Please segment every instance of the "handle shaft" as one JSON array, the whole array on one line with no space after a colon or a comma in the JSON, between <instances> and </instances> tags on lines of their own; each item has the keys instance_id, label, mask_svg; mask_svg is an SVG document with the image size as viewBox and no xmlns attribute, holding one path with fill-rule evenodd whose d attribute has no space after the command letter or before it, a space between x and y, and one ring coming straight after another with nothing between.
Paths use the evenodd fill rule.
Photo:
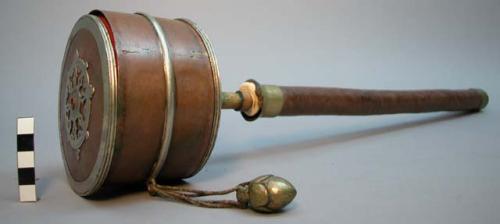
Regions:
<instances>
[{"instance_id":1,"label":"handle shaft","mask_svg":"<svg viewBox=\"0 0 500 224\"><path fill-rule=\"evenodd\" d=\"M485 92L479 89L455 90L426 90L404 91L374 90L365 90L334 88L287 87L278 87L282 90L284 103L279 115L284 115L288 116L295 115L365 115L427 112L442 111L460 111L481 110L487 103L487 96Z\"/></svg>"},{"instance_id":2,"label":"handle shaft","mask_svg":"<svg viewBox=\"0 0 500 224\"><path fill-rule=\"evenodd\" d=\"M269 85L261 85L252 79L240 85L240 90L235 93L223 93L223 109L230 109L241 110L246 120L253 120L259 117L310 115L367 115L428 112L443 111L478 111L484 108L488 103L488 96L486 92L480 89L448 90L372 90L316 87L289 87Z\"/></svg>"}]
</instances>

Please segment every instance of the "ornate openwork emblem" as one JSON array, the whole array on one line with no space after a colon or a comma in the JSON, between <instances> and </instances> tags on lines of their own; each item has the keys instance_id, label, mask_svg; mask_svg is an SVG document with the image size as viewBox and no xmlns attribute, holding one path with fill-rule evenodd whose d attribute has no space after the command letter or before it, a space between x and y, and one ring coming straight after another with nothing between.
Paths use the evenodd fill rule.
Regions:
<instances>
[{"instance_id":1,"label":"ornate openwork emblem","mask_svg":"<svg viewBox=\"0 0 500 224\"><path fill-rule=\"evenodd\" d=\"M75 58L67 71L66 78L67 76L66 84L65 105L65 126L66 134L69 140L71 147L77 151L77 160L80 160L80 148L84 141L89 137L89 133L87 130L90 118L91 106L91 99L94 93L94 88L90 83L88 71L88 63L80 57L78 50L77 49Z\"/></svg>"}]
</instances>

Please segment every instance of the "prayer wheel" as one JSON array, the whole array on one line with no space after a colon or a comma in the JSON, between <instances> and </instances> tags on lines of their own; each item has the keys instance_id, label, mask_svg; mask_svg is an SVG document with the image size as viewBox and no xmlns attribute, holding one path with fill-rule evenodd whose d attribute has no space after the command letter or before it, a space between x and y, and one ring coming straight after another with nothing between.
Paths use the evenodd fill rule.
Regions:
<instances>
[{"instance_id":1,"label":"prayer wheel","mask_svg":"<svg viewBox=\"0 0 500 224\"><path fill-rule=\"evenodd\" d=\"M260 84L252 79L244 82L236 92L222 94L216 57L207 36L191 21L184 19L164 19L140 13L132 14L95 10L77 20L69 37L62 65L59 100L59 124L61 148L68 180L73 190L80 196L92 196L105 189L137 183L145 183L149 180L176 180L191 177L201 170L211 153L217 134L221 109L233 109L241 112L244 118L249 121L262 117L305 115L362 115L429 112L436 111L479 111L488 104L488 95L482 89L450 90L418 90L408 91L302 87L286 87Z\"/></svg>"}]
</instances>

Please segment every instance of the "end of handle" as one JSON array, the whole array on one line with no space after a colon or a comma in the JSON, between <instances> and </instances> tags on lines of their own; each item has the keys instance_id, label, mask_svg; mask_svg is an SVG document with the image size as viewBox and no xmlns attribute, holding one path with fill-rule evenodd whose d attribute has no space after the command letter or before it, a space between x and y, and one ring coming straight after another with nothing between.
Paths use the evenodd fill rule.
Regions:
<instances>
[{"instance_id":1,"label":"end of handle","mask_svg":"<svg viewBox=\"0 0 500 224\"><path fill-rule=\"evenodd\" d=\"M472 89L477 92L478 92L481 97L481 102L480 106L478 110L482 110L488 105L489 101L489 97L487 93L487 92L482 89Z\"/></svg>"}]
</instances>

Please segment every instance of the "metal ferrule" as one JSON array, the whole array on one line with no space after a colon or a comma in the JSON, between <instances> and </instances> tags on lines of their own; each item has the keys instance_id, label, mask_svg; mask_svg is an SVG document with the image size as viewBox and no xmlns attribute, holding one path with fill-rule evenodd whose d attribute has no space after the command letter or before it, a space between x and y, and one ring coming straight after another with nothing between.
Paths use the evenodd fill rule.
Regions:
<instances>
[{"instance_id":1,"label":"metal ferrule","mask_svg":"<svg viewBox=\"0 0 500 224\"><path fill-rule=\"evenodd\" d=\"M279 115L283 106L284 102L284 98L283 93L280 87L279 86L271 85L261 85L260 89L260 93L262 97L262 108L261 117L274 117Z\"/></svg>"}]
</instances>

